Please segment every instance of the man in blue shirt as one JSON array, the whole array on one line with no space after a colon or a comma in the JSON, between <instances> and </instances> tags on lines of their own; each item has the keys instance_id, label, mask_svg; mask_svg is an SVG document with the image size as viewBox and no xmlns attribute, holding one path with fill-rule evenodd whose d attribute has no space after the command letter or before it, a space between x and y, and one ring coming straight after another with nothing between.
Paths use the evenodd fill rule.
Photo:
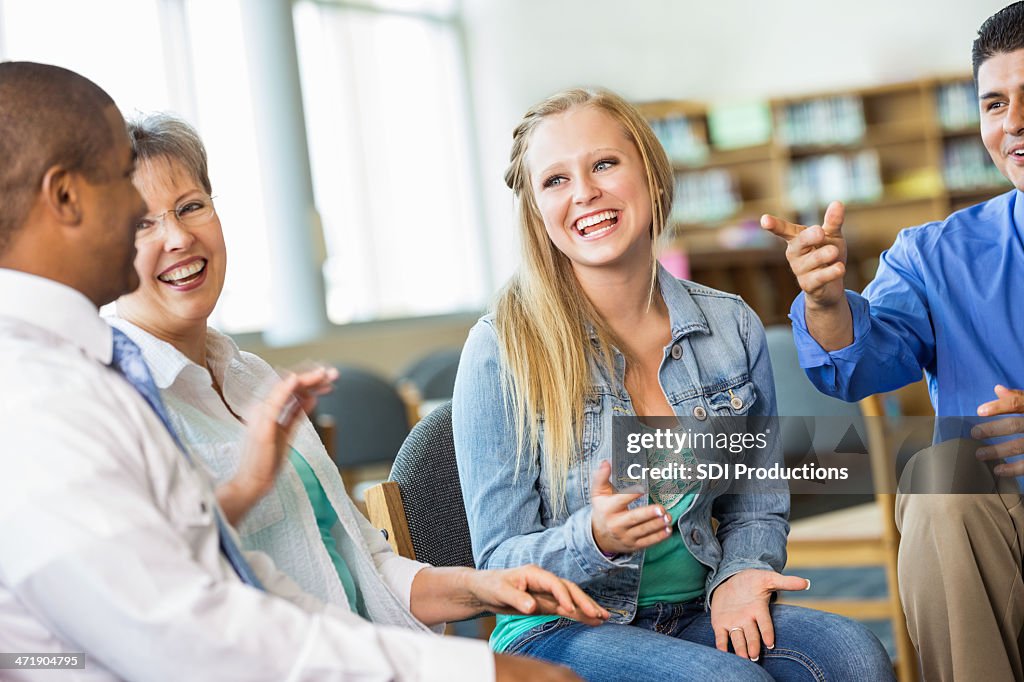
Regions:
<instances>
[{"instance_id":1,"label":"man in blue shirt","mask_svg":"<svg viewBox=\"0 0 1024 682\"><path fill-rule=\"evenodd\" d=\"M795 341L806 373L821 392L850 401L917 381L924 369L933 406L938 416L992 418L970 432L977 439L1005 437L976 451L980 460L1000 460L993 472L1001 478L1000 495L901 495L896 504L902 535L899 562L899 584L910 631L928 680L1024 679L1024 585L1021 577L1024 540L1024 503L1014 484L1024 484L1024 418L1004 416L1024 413L1024 306L1024 2L1016 2L990 17L982 26L973 45L973 68L980 104L982 138L991 158L1016 189L989 201L957 212L944 221L904 229L882 257L876 278L860 295L844 289L846 245L842 232L843 206L836 201L828 207L822 225L805 228L770 216L762 218L762 226L788 241L786 256L802 290L791 308Z\"/></svg>"}]
</instances>

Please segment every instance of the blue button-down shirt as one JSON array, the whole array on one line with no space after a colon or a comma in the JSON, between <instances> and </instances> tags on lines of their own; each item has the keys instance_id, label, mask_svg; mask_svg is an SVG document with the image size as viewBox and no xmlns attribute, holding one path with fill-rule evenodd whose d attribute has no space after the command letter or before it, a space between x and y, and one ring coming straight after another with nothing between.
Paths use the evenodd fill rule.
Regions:
<instances>
[{"instance_id":1,"label":"blue button-down shirt","mask_svg":"<svg viewBox=\"0 0 1024 682\"><path fill-rule=\"evenodd\" d=\"M861 294L846 291L853 317L854 343L840 350L826 353L807 331L803 293L794 301L790 315L801 363L811 381L824 393L852 402L871 394L891 390L918 380L923 368L933 406L939 416L974 418L980 404L996 399L995 384L1024 390L1024 196L1015 189L986 202L951 214L946 220L901 230L893 246L882 254L876 278ZM1024 476L1017 480L1024 487Z\"/></svg>"}]
</instances>

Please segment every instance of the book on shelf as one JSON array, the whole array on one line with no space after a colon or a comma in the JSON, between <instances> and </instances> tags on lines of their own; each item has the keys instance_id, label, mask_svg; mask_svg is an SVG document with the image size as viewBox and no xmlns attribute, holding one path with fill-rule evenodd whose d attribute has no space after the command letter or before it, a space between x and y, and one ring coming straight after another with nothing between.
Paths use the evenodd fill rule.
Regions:
<instances>
[{"instance_id":1,"label":"book on shelf","mask_svg":"<svg viewBox=\"0 0 1024 682\"><path fill-rule=\"evenodd\" d=\"M879 157L874 149L865 149L854 153L833 153L796 160L791 164L788 182L788 194L791 203L796 210L808 210L823 206L836 199L848 202L875 202L883 195Z\"/></svg>"},{"instance_id":2,"label":"book on shelf","mask_svg":"<svg viewBox=\"0 0 1024 682\"><path fill-rule=\"evenodd\" d=\"M959 81L939 85L936 92L937 111L940 125L943 130L958 130L978 126L980 119L978 101L973 81Z\"/></svg>"},{"instance_id":3,"label":"book on shelf","mask_svg":"<svg viewBox=\"0 0 1024 682\"><path fill-rule=\"evenodd\" d=\"M675 174L675 195L673 203L672 218L676 223L693 224L714 222L731 217L740 209L742 202L734 179L730 173L722 168Z\"/></svg>"},{"instance_id":4,"label":"book on shelf","mask_svg":"<svg viewBox=\"0 0 1024 682\"><path fill-rule=\"evenodd\" d=\"M959 138L946 141L943 150L943 176L947 190L967 190L979 188L997 187L1009 184L994 165L981 141L975 138Z\"/></svg>"},{"instance_id":5,"label":"book on shelf","mask_svg":"<svg viewBox=\"0 0 1024 682\"><path fill-rule=\"evenodd\" d=\"M728 150L761 145L771 142L773 129L771 109L769 103L761 101L714 105L708 111L708 126L711 143L715 149Z\"/></svg>"},{"instance_id":6,"label":"book on shelf","mask_svg":"<svg viewBox=\"0 0 1024 682\"><path fill-rule=\"evenodd\" d=\"M708 157L708 146L704 138L702 127L686 115L676 115L650 121L652 129L665 150L670 160L675 163L688 164L700 163Z\"/></svg>"},{"instance_id":7,"label":"book on shelf","mask_svg":"<svg viewBox=\"0 0 1024 682\"><path fill-rule=\"evenodd\" d=\"M852 144L863 139L866 129L862 98L851 95L844 95L817 99L787 104L781 109L781 139L789 146L837 145Z\"/></svg>"}]
</instances>

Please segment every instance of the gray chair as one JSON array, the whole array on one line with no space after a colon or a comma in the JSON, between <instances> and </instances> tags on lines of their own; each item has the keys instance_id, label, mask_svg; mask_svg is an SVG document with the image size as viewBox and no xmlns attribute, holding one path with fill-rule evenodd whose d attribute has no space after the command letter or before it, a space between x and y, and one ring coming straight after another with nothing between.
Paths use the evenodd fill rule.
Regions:
<instances>
[{"instance_id":1,"label":"gray chair","mask_svg":"<svg viewBox=\"0 0 1024 682\"><path fill-rule=\"evenodd\" d=\"M332 392L319 398L316 410L317 416L328 415L334 419L334 451L338 467L344 469L392 462L409 432L405 405L400 395L387 380L367 370L350 366L340 366L338 379Z\"/></svg>"},{"instance_id":2,"label":"gray chair","mask_svg":"<svg viewBox=\"0 0 1024 682\"><path fill-rule=\"evenodd\" d=\"M804 371L800 366L791 328L782 324L766 328L766 340L775 379L778 414L787 418L783 423L783 448L787 463L793 464L803 458L811 448L821 449L834 443L831 434L816 433L814 417L837 418L826 420L831 424L848 420L863 435L865 427L860 408L856 403L849 403L820 393L807 377Z\"/></svg>"},{"instance_id":3,"label":"gray chair","mask_svg":"<svg viewBox=\"0 0 1024 682\"><path fill-rule=\"evenodd\" d=\"M372 524L383 531L398 554L437 566L474 566L470 535L457 469L451 419L452 414L450 401L443 404L424 417L413 429L401 447L393 465L389 479L366 491L366 501L368 516Z\"/></svg>"},{"instance_id":4,"label":"gray chair","mask_svg":"<svg viewBox=\"0 0 1024 682\"><path fill-rule=\"evenodd\" d=\"M451 398L453 394L456 375L461 354L461 348L445 348L430 353L414 362L401 373L401 381L410 383L415 387L422 401L437 401Z\"/></svg>"},{"instance_id":5,"label":"gray chair","mask_svg":"<svg viewBox=\"0 0 1024 682\"><path fill-rule=\"evenodd\" d=\"M396 387L406 405L408 421L410 425L415 425L419 420L442 402L451 399L454 391L454 385L461 353L461 348L446 348L431 352L414 362L403 371L396 383Z\"/></svg>"},{"instance_id":6,"label":"gray chair","mask_svg":"<svg viewBox=\"0 0 1024 682\"><path fill-rule=\"evenodd\" d=\"M896 654L897 677L902 682L914 682L917 678L917 657L908 634L898 591L896 570L899 535L894 518L895 486L892 455L887 444L879 396L870 396L858 404L841 401L821 394L809 380L800 365L790 326L772 326L765 331L775 379L779 416L787 417L782 426L783 450L789 465L803 458L811 448L820 453L836 442L835 423L848 421L866 447L863 456L870 465L875 494L862 496L866 502L834 510L793 521L789 535L787 567L798 574L801 568L858 568L878 565L885 569L888 596L876 598L823 599L819 598L796 599L785 597L785 601L865 620L888 620L892 625ZM827 417L828 429L816 428L814 417ZM847 496L817 496L822 498Z\"/></svg>"}]
</instances>

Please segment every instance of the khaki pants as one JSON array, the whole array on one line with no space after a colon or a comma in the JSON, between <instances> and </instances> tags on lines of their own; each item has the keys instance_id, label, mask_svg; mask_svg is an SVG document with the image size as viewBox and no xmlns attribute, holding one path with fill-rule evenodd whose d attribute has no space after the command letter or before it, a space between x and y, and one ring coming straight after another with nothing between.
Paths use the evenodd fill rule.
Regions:
<instances>
[{"instance_id":1,"label":"khaki pants","mask_svg":"<svg viewBox=\"0 0 1024 682\"><path fill-rule=\"evenodd\" d=\"M898 566L899 589L907 619L910 636L918 652L926 681L988 682L1023 681L1022 654L1024 647L1024 584L1021 577L1024 540L1024 502L1014 479L999 479L998 494L898 494L896 500L896 522L901 532ZM916 467L918 475L928 467L949 467L941 445L919 452L906 467L904 478Z\"/></svg>"}]
</instances>

